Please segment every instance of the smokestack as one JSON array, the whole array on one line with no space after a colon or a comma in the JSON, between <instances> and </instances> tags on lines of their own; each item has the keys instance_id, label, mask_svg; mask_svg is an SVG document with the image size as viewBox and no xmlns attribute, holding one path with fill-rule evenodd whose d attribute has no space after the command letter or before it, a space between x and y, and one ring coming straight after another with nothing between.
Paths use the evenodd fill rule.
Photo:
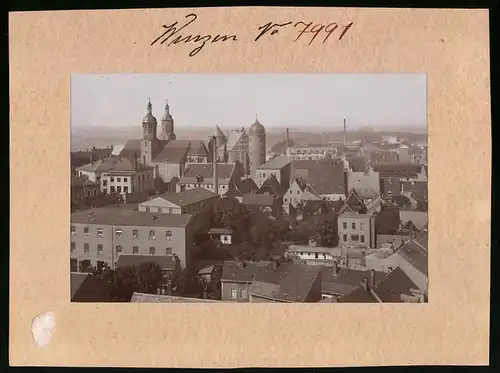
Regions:
<instances>
[{"instance_id":1,"label":"smokestack","mask_svg":"<svg viewBox=\"0 0 500 373\"><path fill-rule=\"evenodd\" d=\"M289 135L289 130L290 129L286 128L286 145L285 154L288 155L289 151L290 142Z\"/></svg>"},{"instance_id":2,"label":"smokestack","mask_svg":"<svg viewBox=\"0 0 500 373\"><path fill-rule=\"evenodd\" d=\"M217 159L217 150L215 146L216 142L216 137L214 136L212 136L213 148L213 174L214 192L218 194L218 178Z\"/></svg>"},{"instance_id":3,"label":"smokestack","mask_svg":"<svg viewBox=\"0 0 500 373\"><path fill-rule=\"evenodd\" d=\"M343 143L345 146L346 142L346 131L347 133L346 126L346 118L344 118L344 134Z\"/></svg>"}]
</instances>

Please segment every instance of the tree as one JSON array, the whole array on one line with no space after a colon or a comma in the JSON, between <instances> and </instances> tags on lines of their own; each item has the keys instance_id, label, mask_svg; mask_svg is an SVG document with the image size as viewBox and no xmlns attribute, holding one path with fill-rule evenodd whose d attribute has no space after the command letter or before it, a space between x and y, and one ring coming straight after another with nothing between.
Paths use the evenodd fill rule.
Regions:
<instances>
[{"instance_id":1,"label":"tree","mask_svg":"<svg viewBox=\"0 0 500 373\"><path fill-rule=\"evenodd\" d=\"M197 294L201 295L204 290L205 290L206 286L201 278L194 269L190 268L186 268L181 271L179 278L173 283L176 294L184 295L188 295Z\"/></svg>"},{"instance_id":2,"label":"tree","mask_svg":"<svg viewBox=\"0 0 500 373\"><path fill-rule=\"evenodd\" d=\"M255 260L257 249L256 251L256 247L247 241L244 241L244 242L231 248L232 255L234 259L241 260Z\"/></svg>"},{"instance_id":3,"label":"tree","mask_svg":"<svg viewBox=\"0 0 500 373\"><path fill-rule=\"evenodd\" d=\"M230 228L239 233L241 233L247 230L247 225L249 216L248 211L244 205L239 202L235 197L225 197L217 200L213 207L212 214L212 220L214 224L223 226Z\"/></svg>"},{"instance_id":4,"label":"tree","mask_svg":"<svg viewBox=\"0 0 500 373\"><path fill-rule=\"evenodd\" d=\"M319 240L321 245L328 247L333 247L337 246L338 242L338 232L337 221L327 220L319 223L314 229L314 234Z\"/></svg>"}]
</instances>

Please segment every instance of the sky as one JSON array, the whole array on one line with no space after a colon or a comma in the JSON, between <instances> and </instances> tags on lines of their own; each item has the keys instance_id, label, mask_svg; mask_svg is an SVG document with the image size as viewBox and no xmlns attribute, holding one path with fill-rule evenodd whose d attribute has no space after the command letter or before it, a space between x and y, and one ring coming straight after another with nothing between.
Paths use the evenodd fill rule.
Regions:
<instances>
[{"instance_id":1,"label":"sky","mask_svg":"<svg viewBox=\"0 0 500 373\"><path fill-rule=\"evenodd\" d=\"M120 128L140 125L146 113L146 106L150 97L154 115L160 124L167 98L176 127L205 126L219 126L223 128L238 128L251 125L257 116L262 125L271 128L304 128L341 129L345 117L349 128L371 127L376 128L395 128L402 126L416 126L425 128L427 124L427 83L425 74L109 74L105 75L91 74L73 74L71 78L71 127L103 126Z\"/></svg>"}]
</instances>

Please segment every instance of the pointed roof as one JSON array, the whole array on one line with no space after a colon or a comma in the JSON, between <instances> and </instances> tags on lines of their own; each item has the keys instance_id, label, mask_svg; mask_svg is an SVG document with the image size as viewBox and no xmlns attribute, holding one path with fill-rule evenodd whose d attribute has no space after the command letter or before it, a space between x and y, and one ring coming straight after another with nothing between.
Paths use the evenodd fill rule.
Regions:
<instances>
[{"instance_id":1,"label":"pointed roof","mask_svg":"<svg viewBox=\"0 0 500 373\"><path fill-rule=\"evenodd\" d=\"M282 186L277 179L275 175L271 175L271 176L267 178L259 189L259 194L262 194L266 192L271 192L276 196L283 196L283 195L286 191Z\"/></svg>"},{"instance_id":2,"label":"pointed roof","mask_svg":"<svg viewBox=\"0 0 500 373\"><path fill-rule=\"evenodd\" d=\"M152 115L152 105L150 100L149 99L147 106L147 113L145 117L143 119L142 123L145 124L149 123L156 124L157 122L156 118Z\"/></svg>"},{"instance_id":3,"label":"pointed roof","mask_svg":"<svg viewBox=\"0 0 500 373\"><path fill-rule=\"evenodd\" d=\"M265 134L265 129L263 125L258 121L258 117L256 115L256 119L255 121L250 127L249 131L249 135L256 135Z\"/></svg>"},{"instance_id":4,"label":"pointed roof","mask_svg":"<svg viewBox=\"0 0 500 373\"><path fill-rule=\"evenodd\" d=\"M214 133L214 136L218 138L224 138L226 137L224 133L220 128L219 126L216 126Z\"/></svg>"},{"instance_id":5,"label":"pointed roof","mask_svg":"<svg viewBox=\"0 0 500 373\"><path fill-rule=\"evenodd\" d=\"M169 111L169 107L168 100L166 100L165 109L164 116L163 114L162 120L171 120L172 118L172 117Z\"/></svg>"}]
</instances>

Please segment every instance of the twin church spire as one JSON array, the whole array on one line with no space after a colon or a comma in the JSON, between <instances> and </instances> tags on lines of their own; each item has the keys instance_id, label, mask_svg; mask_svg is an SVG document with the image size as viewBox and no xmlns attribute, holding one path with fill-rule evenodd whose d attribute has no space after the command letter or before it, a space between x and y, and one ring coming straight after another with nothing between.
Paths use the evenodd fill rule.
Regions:
<instances>
[{"instance_id":1,"label":"twin church spire","mask_svg":"<svg viewBox=\"0 0 500 373\"><path fill-rule=\"evenodd\" d=\"M168 99L165 102L165 111L161 121L161 125L156 137L160 140L175 140L176 137L174 131L174 121L169 109ZM155 137L156 133L156 126L157 122L156 118L152 115L152 106L150 98L147 105L147 113L143 120L143 125L145 132L145 136L147 135L148 138Z\"/></svg>"}]
</instances>

